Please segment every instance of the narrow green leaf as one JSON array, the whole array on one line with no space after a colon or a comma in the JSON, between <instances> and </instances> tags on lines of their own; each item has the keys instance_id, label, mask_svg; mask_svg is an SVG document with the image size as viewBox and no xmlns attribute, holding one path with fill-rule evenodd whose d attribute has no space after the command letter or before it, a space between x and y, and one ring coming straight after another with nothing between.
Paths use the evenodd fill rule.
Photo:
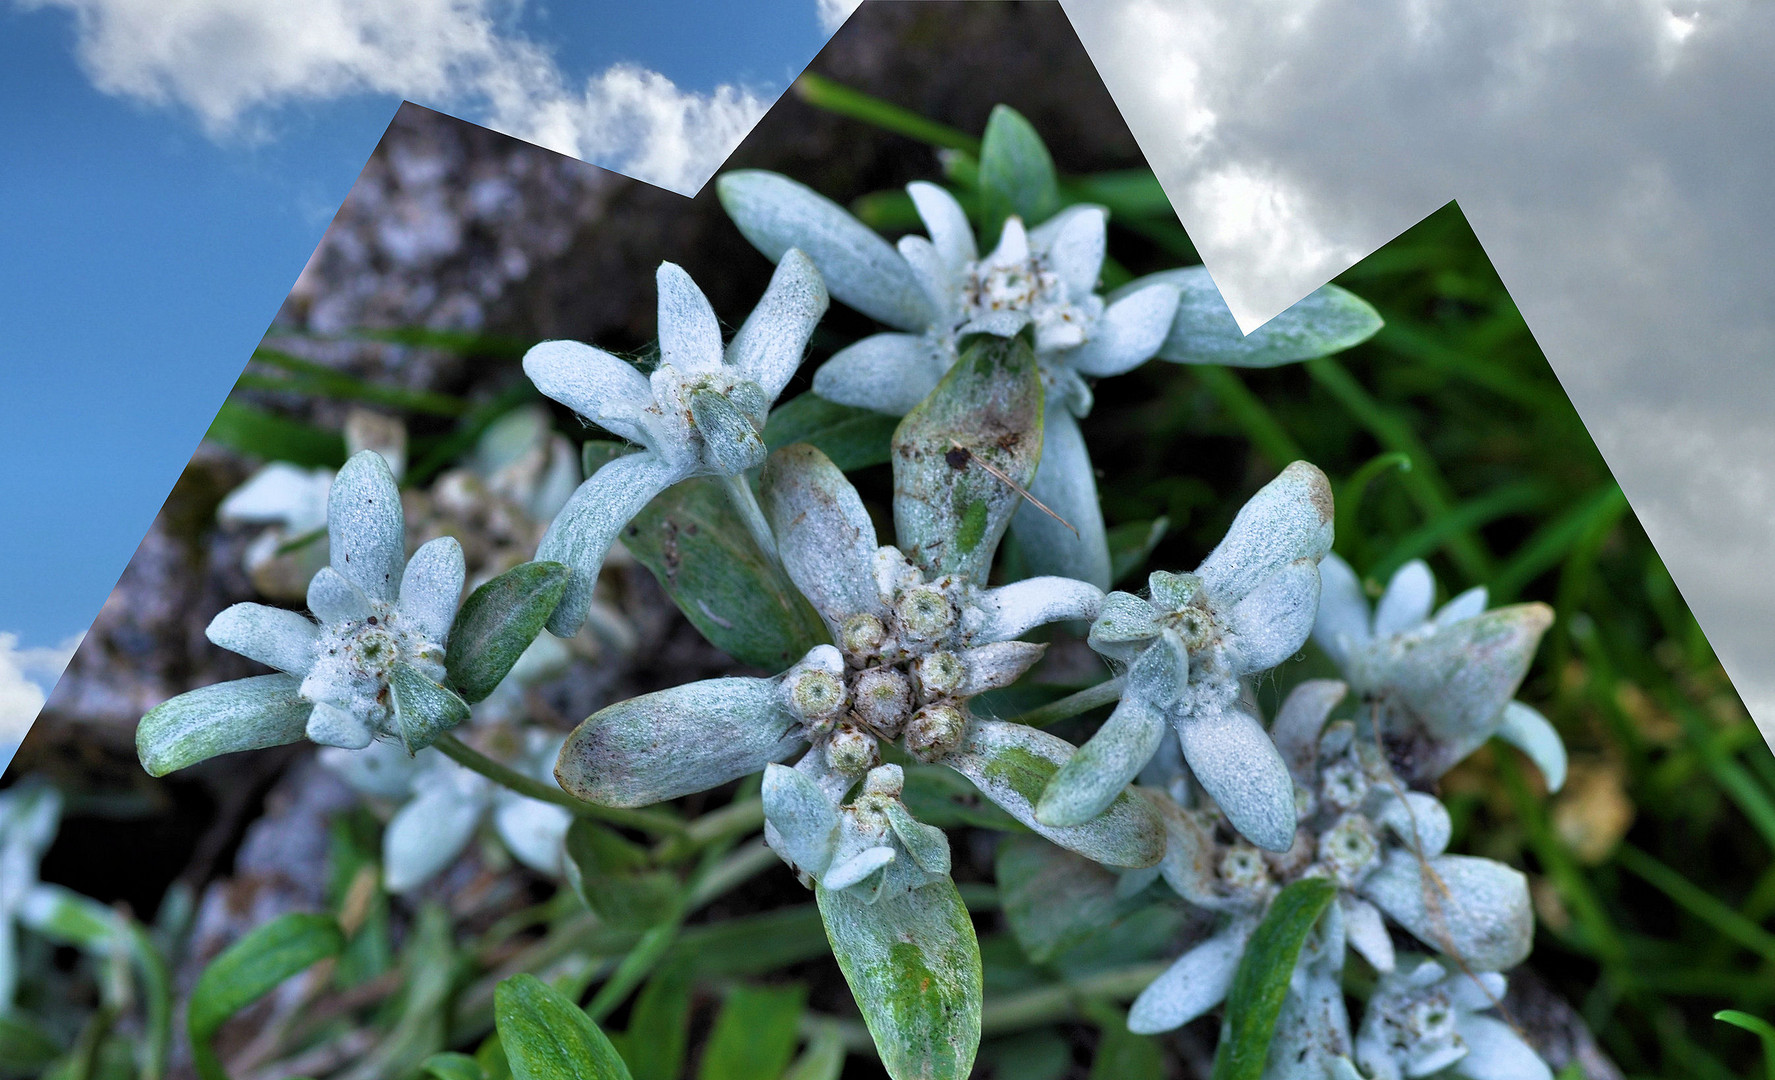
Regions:
<instances>
[{"instance_id":1,"label":"narrow green leaf","mask_svg":"<svg viewBox=\"0 0 1775 1080\"><path fill-rule=\"evenodd\" d=\"M964 343L960 357L935 390L900 422L893 439L894 519L899 545L927 575L953 573L983 584L1000 540L1034 476L1041 450L1043 394L1037 363L1026 335L1010 339L978 334Z\"/></svg>"},{"instance_id":2,"label":"narrow green leaf","mask_svg":"<svg viewBox=\"0 0 1775 1080\"><path fill-rule=\"evenodd\" d=\"M1211 1080L1259 1080L1300 952L1315 922L1336 897L1338 887L1329 879L1309 878L1294 882L1279 892L1246 947L1227 998L1226 1032L1216 1054Z\"/></svg>"},{"instance_id":3,"label":"narrow green leaf","mask_svg":"<svg viewBox=\"0 0 1775 1080\"><path fill-rule=\"evenodd\" d=\"M668 963L661 967L641 990L632 1009L624 1043L625 1056L635 1080L677 1080L682 1073L689 1035L692 981L688 963Z\"/></svg>"},{"instance_id":4,"label":"narrow green leaf","mask_svg":"<svg viewBox=\"0 0 1775 1080\"><path fill-rule=\"evenodd\" d=\"M149 775L160 776L222 754L286 744L304 739L307 720L313 706L299 696L300 681L291 675L273 674L214 684L176 696L149 711L138 724L136 741L139 759Z\"/></svg>"},{"instance_id":5,"label":"narrow green leaf","mask_svg":"<svg viewBox=\"0 0 1775 1080\"><path fill-rule=\"evenodd\" d=\"M249 374L242 376L239 385L272 390L284 390L314 397L361 402L409 412L448 417L460 416L468 410L467 402L450 395L364 380L324 364L261 346L253 352L252 360L286 373L289 378L275 379Z\"/></svg>"},{"instance_id":6,"label":"narrow green leaf","mask_svg":"<svg viewBox=\"0 0 1775 1080\"><path fill-rule=\"evenodd\" d=\"M816 898L835 955L892 1080L959 1080L969 1075L979 1044L983 987L983 975L979 947L967 909L953 883L946 878L902 894L882 896L871 905L849 891L831 892L816 883Z\"/></svg>"},{"instance_id":7,"label":"narrow green leaf","mask_svg":"<svg viewBox=\"0 0 1775 1080\"><path fill-rule=\"evenodd\" d=\"M1001 103L992 109L979 150L979 181L984 215L982 238L985 243L994 243L1007 216L1020 216L1028 227L1045 221L1060 209L1061 201L1053 160L1034 127L1017 111Z\"/></svg>"},{"instance_id":8,"label":"narrow green leaf","mask_svg":"<svg viewBox=\"0 0 1775 1080\"><path fill-rule=\"evenodd\" d=\"M1001 841L994 865L1002 913L1025 954L1033 963L1043 964L1095 932L1109 926L1127 906L1116 897L1118 877L1094 862L1067 851L1040 837L1020 834Z\"/></svg>"},{"instance_id":9,"label":"narrow green leaf","mask_svg":"<svg viewBox=\"0 0 1775 1080\"><path fill-rule=\"evenodd\" d=\"M1771 1080L1775 1080L1775 1026L1767 1021L1738 1010L1724 1010L1714 1014L1714 1019L1733 1025L1757 1035L1763 1043L1766 1076Z\"/></svg>"},{"instance_id":10,"label":"narrow green leaf","mask_svg":"<svg viewBox=\"0 0 1775 1080\"><path fill-rule=\"evenodd\" d=\"M808 443L820 449L842 471L849 471L889 462L891 454L890 444L898 418L874 411L836 403L807 392L777 406L769 415L764 432L765 445L772 451L793 443Z\"/></svg>"},{"instance_id":11,"label":"narrow green leaf","mask_svg":"<svg viewBox=\"0 0 1775 1080\"><path fill-rule=\"evenodd\" d=\"M1092 1062L1089 1080L1163 1080L1166 1076L1163 1053L1159 1040L1151 1036L1138 1035L1128 1030L1126 1012L1110 1003L1100 1001L1087 1003L1084 1012L1099 1026L1099 1040Z\"/></svg>"},{"instance_id":12,"label":"narrow green leaf","mask_svg":"<svg viewBox=\"0 0 1775 1080\"><path fill-rule=\"evenodd\" d=\"M227 1080L227 1075L211 1047L211 1040L227 1019L275 988L279 984L321 960L338 955L344 947L344 936L332 916L296 913L280 917L253 930L220 954L202 973L193 989L186 1016L195 1067L202 1080Z\"/></svg>"},{"instance_id":13,"label":"narrow green leaf","mask_svg":"<svg viewBox=\"0 0 1775 1080\"><path fill-rule=\"evenodd\" d=\"M454 1052L445 1052L432 1055L422 1063L421 1067L425 1075L436 1080L485 1080L485 1072L475 1058L468 1055Z\"/></svg>"},{"instance_id":14,"label":"narrow green leaf","mask_svg":"<svg viewBox=\"0 0 1775 1080\"><path fill-rule=\"evenodd\" d=\"M842 1030L836 1022L828 1020L820 1024L803 1052L783 1076L783 1080L840 1080L847 1053Z\"/></svg>"},{"instance_id":15,"label":"narrow green leaf","mask_svg":"<svg viewBox=\"0 0 1775 1080\"><path fill-rule=\"evenodd\" d=\"M812 72L804 72L791 86L797 96L812 106L868 123L887 131L906 136L939 148L953 148L978 153L980 141L960 131L929 119L921 114L893 104Z\"/></svg>"},{"instance_id":16,"label":"narrow green leaf","mask_svg":"<svg viewBox=\"0 0 1775 1080\"><path fill-rule=\"evenodd\" d=\"M657 497L623 530L621 537L628 550L648 568L684 614L710 643L743 663L780 671L829 637L820 618L780 569L760 550L717 479L701 478L679 483Z\"/></svg>"},{"instance_id":17,"label":"narrow green leaf","mask_svg":"<svg viewBox=\"0 0 1775 1080\"><path fill-rule=\"evenodd\" d=\"M342 435L229 399L223 403L204 437L252 457L288 462L301 466L339 468L346 459L346 446Z\"/></svg>"},{"instance_id":18,"label":"narrow green leaf","mask_svg":"<svg viewBox=\"0 0 1775 1080\"><path fill-rule=\"evenodd\" d=\"M515 1080L632 1080L629 1070L599 1027L570 999L532 975L520 974L502 981L495 990L495 1023Z\"/></svg>"},{"instance_id":19,"label":"narrow green leaf","mask_svg":"<svg viewBox=\"0 0 1775 1080\"><path fill-rule=\"evenodd\" d=\"M778 987L737 987L723 1004L702 1055L697 1075L698 1080L779 1080L792 1058L797 1044L799 1023L805 1004L805 989L798 985Z\"/></svg>"},{"instance_id":20,"label":"narrow green leaf","mask_svg":"<svg viewBox=\"0 0 1775 1080\"><path fill-rule=\"evenodd\" d=\"M663 920L643 933L637 943L623 959L595 996L586 1011L595 1020L604 1019L642 983L669 952L676 940L682 923L682 908L667 911Z\"/></svg>"},{"instance_id":21,"label":"narrow green leaf","mask_svg":"<svg viewBox=\"0 0 1775 1080\"><path fill-rule=\"evenodd\" d=\"M389 679L394 715L400 729L403 744L410 755L430 746L443 734L466 721L470 714L469 705L453 691L436 683L405 661L398 661L390 668Z\"/></svg>"},{"instance_id":22,"label":"narrow green leaf","mask_svg":"<svg viewBox=\"0 0 1775 1080\"><path fill-rule=\"evenodd\" d=\"M450 631L445 665L450 682L470 704L485 699L508 673L521 654L535 640L567 588L572 571L562 563L526 561L476 588L463 604Z\"/></svg>"}]
</instances>

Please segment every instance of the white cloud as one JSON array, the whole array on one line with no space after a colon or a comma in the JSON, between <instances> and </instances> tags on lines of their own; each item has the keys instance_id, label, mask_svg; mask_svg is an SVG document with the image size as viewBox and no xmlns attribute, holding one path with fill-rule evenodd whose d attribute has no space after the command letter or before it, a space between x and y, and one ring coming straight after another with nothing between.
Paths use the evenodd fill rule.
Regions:
<instances>
[{"instance_id":1,"label":"white cloud","mask_svg":"<svg viewBox=\"0 0 1775 1080\"><path fill-rule=\"evenodd\" d=\"M861 4L862 0L817 0L817 8L820 24L827 33L835 32Z\"/></svg>"},{"instance_id":2,"label":"white cloud","mask_svg":"<svg viewBox=\"0 0 1775 1080\"><path fill-rule=\"evenodd\" d=\"M4 772L43 705L47 694L69 662L83 635L77 635L53 647L19 648L17 634L0 632L0 775Z\"/></svg>"},{"instance_id":3,"label":"white cloud","mask_svg":"<svg viewBox=\"0 0 1775 1080\"><path fill-rule=\"evenodd\" d=\"M64 8L75 15L78 59L96 87L109 94L191 110L207 132L218 138L264 138L270 112L280 106L368 93L395 95L464 116L498 130L687 194L701 186L762 115L769 102L745 88L725 84L709 94L682 91L663 75L619 64L576 85L569 82L546 47L506 29L521 0L304 0L272 4L258 0L16 0L23 8Z\"/></svg>"}]
</instances>

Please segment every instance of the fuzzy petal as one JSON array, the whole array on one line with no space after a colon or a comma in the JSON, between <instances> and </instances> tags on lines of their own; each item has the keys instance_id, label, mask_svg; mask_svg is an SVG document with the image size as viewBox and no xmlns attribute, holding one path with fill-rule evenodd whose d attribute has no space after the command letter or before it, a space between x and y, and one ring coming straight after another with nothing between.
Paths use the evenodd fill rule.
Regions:
<instances>
[{"instance_id":1,"label":"fuzzy petal","mask_svg":"<svg viewBox=\"0 0 1775 1080\"><path fill-rule=\"evenodd\" d=\"M1330 712L1347 694L1347 684L1334 680L1308 680L1298 684L1284 701L1271 725L1270 736L1298 784L1310 788L1314 782L1318 741Z\"/></svg>"},{"instance_id":2,"label":"fuzzy petal","mask_svg":"<svg viewBox=\"0 0 1775 1080\"><path fill-rule=\"evenodd\" d=\"M1060 361L1082 374L1099 377L1123 374L1151 359L1162 342L1176 310L1177 292L1173 286L1155 284L1114 301L1090 330L1090 336L1084 343L1061 354Z\"/></svg>"},{"instance_id":3,"label":"fuzzy petal","mask_svg":"<svg viewBox=\"0 0 1775 1080\"><path fill-rule=\"evenodd\" d=\"M791 867L817 877L824 875L832 862L838 836L840 812L836 804L815 782L794 768L773 763L766 766L762 791L765 816L774 835L768 838L771 846Z\"/></svg>"},{"instance_id":4,"label":"fuzzy petal","mask_svg":"<svg viewBox=\"0 0 1775 1080\"><path fill-rule=\"evenodd\" d=\"M399 610L404 619L427 640L436 644L445 644L459 606L466 572L463 552L460 543L452 537L445 536L431 540L417 550L404 571L400 591Z\"/></svg>"},{"instance_id":5,"label":"fuzzy petal","mask_svg":"<svg viewBox=\"0 0 1775 1080\"><path fill-rule=\"evenodd\" d=\"M1395 950L1379 910L1365 900L1346 894L1340 894L1338 901L1343 910L1346 937L1351 947L1373 966L1377 972L1384 974L1391 972L1395 965Z\"/></svg>"},{"instance_id":6,"label":"fuzzy petal","mask_svg":"<svg viewBox=\"0 0 1775 1080\"><path fill-rule=\"evenodd\" d=\"M1104 593L1094 585L1073 578L1051 577L1028 577L1011 584L988 590L978 596L974 606L981 614L981 621L970 627L971 640L980 643L1013 640L1033 628L1059 621L1095 619L1104 602Z\"/></svg>"},{"instance_id":7,"label":"fuzzy petal","mask_svg":"<svg viewBox=\"0 0 1775 1080\"><path fill-rule=\"evenodd\" d=\"M306 601L310 611L325 625L362 620L372 612L364 590L329 566L319 570L311 580L307 592Z\"/></svg>"},{"instance_id":8,"label":"fuzzy petal","mask_svg":"<svg viewBox=\"0 0 1775 1080\"><path fill-rule=\"evenodd\" d=\"M812 382L813 391L826 400L897 416L906 414L933 391L950 365L951 357L927 336L910 334L884 333L869 336L839 351L817 369Z\"/></svg>"},{"instance_id":9,"label":"fuzzy petal","mask_svg":"<svg viewBox=\"0 0 1775 1080\"><path fill-rule=\"evenodd\" d=\"M1447 811L1435 797L1423 792L1405 791L1400 796L1389 791L1380 796L1385 801L1374 817L1377 823L1389 828L1412 853L1432 857L1443 854L1452 835L1452 823Z\"/></svg>"},{"instance_id":10,"label":"fuzzy petal","mask_svg":"<svg viewBox=\"0 0 1775 1080\"><path fill-rule=\"evenodd\" d=\"M819 269L832 298L897 329L922 331L930 323L931 313L918 282L900 255L882 238L833 201L782 175L759 170L734 170L718 178L717 190L721 203L743 235L767 258L778 262L791 247L803 250Z\"/></svg>"},{"instance_id":11,"label":"fuzzy petal","mask_svg":"<svg viewBox=\"0 0 1775 1080\"><path fill-rule=\"evenodd\" d=\"M954 325L958 321L959 281L931 241L922 236L908 235L900 238L896 245L896 249L918 280L933 314L934 325L946 327Z\"/></svg>"},{"instance_id":12,"label":"fuzzy petal","mask_svg":"<svg viewBox=\"0 0 1775 1080\"><path fill-rule=\"evenodd\" d=\"M685 476L684 470L661 460L649 451L619 457L607 463L581 485L549 527L538 547L535 560L565 563L574 572L567 589L546 625L557 636L571 638L577 634L591 606L592 597L606 554L623 527L655 496Z\"/></svg>"},{"instance_id":13,"label":"fuzzy petal","mask_svg":"<svg viewBox=\"0 0 1775 1080\"><path fill-rule=\"evenodd\" d=\"M1542 773L1549 792L1558 792L1563 785L1567 769L1567 754L1558 732L1540 712L1518 701L1511 701L1504 708L1502 720L1496 732L1497 736L1520 750L1532 760Z\"/></svg>"},{"instance_id":14,"label":"fuzzy petal","mask_svg":"<svg viewBox=\"0 0 1775 1080\"><path fill-rule=\"evenodd\" d=\"M825 285L811 259L798 249L791 248L781 259L762 298L734 336L726 351L726 363L760 386L769 400L774 402L800 365L812 331L830 304Z\"/></svg>"},{"instance_id":15,"label":"fuzzy petal","mask_svg":"<svg viewBox=\"0 0 1775 1080\"><path fill-rule=\"evenodd\" d=\"M1076 751L1065 741L1032 727L995 721L975 720L964 743L942 761L969 779L981 792L1013 817L1056 844L1107 866L1137 868L1157 864L1165 853L1164 824L1148 801L1130 792L1122 792L1104 813L1077 827L1051 827L1038 822L1034 806L1050 780Z\"/></svg>"},{"instance_id":16,"label":"fuzzy petal","mask_svg":"<svg viewBox=\"0 0 1775 1080\"><path fill-rule=\"evenodd\" d=\"M1225 999L1254 926L1253 922L1241 920L1185 953L1137 997L1129 1010L1128 1029L1136 1034L1151 1035L1173 1030L1206 1013Z\"/></svg>"},{"instance_id":17,"label":"fuzzy petal","mask_svg":"<svg viewBox=\"0 0 1775 1080\"><path fill-rule=\"evenodd\" d=\"M570 735L557 761L556 777L562 788L576 797L606 806L627 807L643 806L711 788L763 769L766 764L785 758L803 743L798 722L788 711L776 680L732 677L700 681L650 693L606 707L582 722Z\"/></svg>"},{"instance_id":18,"label":"fuzzy petal","mask_svg":"<svg viewBox=\"0 0 1775 1080\"><path fill-rule=\"evenodd\" d=\"M207 638L218 646L292 675L305 676L312 666L320 628L311 620L297 612L255 603L236 603L215 616L206 629Z\"/></svg>"},{"instance_id":19,"label":"fuzzy petal","mask_svg":"<svg viewBox=\"0 0 1775 1080\"><path fill-rule=\"evenodd\" d=\"M1340 669L1346 668L1354 651L1366 646L1372 637L1370 609L1360 580L1350 565L1333 553L1327 553L1319 564L1321 584L1319 601L1312 638Z\"/></svg>"},{"instance_id":20,"label":"fuzzy petal","mask_svg":"<svg viewBox=\"0 0 1775 1080\"><path fill-rule=\"evenodd\" d=\"M558 805L501 792L497 798L493 815L493 824L502 842L517 860L538 874L554 877L562 874L563 842L573 819L572 812Z\"/></svg>"},{"instance_id":21,"label":"fuzzy petal","mask_svg":"<svg viewBox=\"0 0 1775 1080\"><path fill-rule=\"evenodd\" d=\"M704 293L680 266L664 261L655 272L658 295L658 332L662 364L670 365L685 374L710 374L720 369L723 354L719 321Z\"/></svg>"},{"instance_id":22,"label":"fuzzy petal","mask_svg":"<svg viewBox=\"0 0 1775 1080\"><path fill-rule=\"evenodd\" d=\"M1417 627L1428 619L1434 602L1435 582L1428 565L1420 559L1414 559L1401 566L1393 575L1375 610L1373 632L1375 637L1388 637Z\"/></svg>"},{"instance_id":23,"label":"fuzzy petal","mask_svg":"<svg viewBox=\"0 0 1775 1080\"><path fill-rule=\"evenodd\" d=\"M1431 876L1411 853L1395 849L1360 888L1360 893L1425 944L1462 960L1473 971L1502 971L1517 965L1528 955L1532 944L1533 918L1526 879L1519 871L1488 859L1446 854L1427 860Z\"/></svg>"},{"instance_id":24,"label":"fuzzy petal","mask_svg":"<svg viewBox=\"0 0 1775 1080\"><path fill-rule=\"evenodd\" d=\"M978 252L972 228L962 207L946 189L926 181L915 181L907 185L907 190L936 250L952 273L959 273L969 263L978 259Z\"/></svg>"},{"instance_id":25,"label":"fuzzy petal","mask_svg":"<svg viewBox=\"0 0 1775 1080\"><path fill-rule=\"evenodd\" d=\"M1553 1074L1548 1066L1506 1023L1486 1016L1465 1015L1457 1019L1457 1032L1468 1047L1468 1054L1455 1065L1453 1071L1468 1080L1552 1080Z\"/></svg>"},{"instance_id":26,"label":"fuzzy petal","mask_svg":"<svg viewBox=\"0 0 1775 1080\"><path fill-rule=\"evenodd\" d=\"M570 340L554 340L541 342L527 351L522 362L525 373L544 395L567 406L580 416L624 439L644 444L650 441L640 416L655 402L648 378L628 362L593 346Z\"/></svg>"},{"instance_id":27,"label":"fuzzy petal","mask_svg":"<svg viewBox=\"0 0 1775 1080\"><path fill-rule=\"evenodd\" d=\"M328 500L330 561L333 569L359 586L371 600L394 602L405 561L404 515L397 484L386 460L377 452L365 450L349 459L334 481Z\"/></svg>"},{"instance_id":28,"label":"fuzzy petal","mask_svg":"<svg viewBox=\"0 0 1775 1080\"><path fill-rule=\"evenodd\" d=\"M1010 686L1041 658L1047 649L1045 644L1018 641L1007 641L987 644L962 651L959 655L966 669L966 675L961 685L955 692L958 696L969 697L991 690Z\"/></svg>"},{"instance_id":29,"label":"fuzzy petal","mask_svg":"<svg viewBox=\"0 0 1775 1080\"><path fill-rule=\"evenodd\" d=\"M305 733L308 739L320 745L338 747L350 750L358 750L369 746L374 738L374 730L367 720L329 703L322 702L314 705L306 724Z\"/></svg>"},{"instance_id":30,"label":"fuzzy petal","mask_svg":"<svg viewBox=\"0 0 1775 1080\"><path fill-rule=\"evenodd\" d=\"M1310 558L1302 558L1284 566L1264 580L1235 605L1230 615L1231 628L1237 636L1238 673L1243 675L1269 670L1296 654L1304 645L1314 624L1319 597L1320 583L1317 562Z\"/></svg>"},{"instance_id":31,"label":"fuzzy petal","mask_svg":"<svg viewBox=\"0 0 1775 1080\"><path fill-rule=\"evenodd\" d=\"M1076 578L1106 590L1111 583L1111 561L1092 463L1076 419L1063 402L1054 401L1045 406L1041 454L1034 479L1029 486L1030 494L1052 514L1024 499L1011 524L1029 574Z\"/></svg>"},{"instance_id":32,"label":"fuzzy petal","mask_svg":"<svg viewBox=\"0 0 1775 1080\"><path fill-rule=\"evenodd\" d=\"M1277 749L1256 718L1237 706L1216 714L1202 716L1173 711L1172 718L1185 758L1198 780L1238 832L1258 846L1279 853L1291 848L1297 823L1293 781Z\"/></svg>"},{"instance_id":33,"label":"fuzzy petal","mask_svg":"<svg viewBox=\"0 0 1775 1080\"><path fill-rule=\"evenodd\" d=\"M1196 266L1166 271L1139 278L1111 294L1115 296L1157 281L1170 282L1183 290L1175 320L1158 356L1175 362L1210 363L1250 367L1269 367L1329 354L1346 349L1372 336L1383 323L1371 305L1336 285L1326 285L1249 334L1243 333L1204 266Z\"/></svg>"},{"instance_id":34,"label":"fuzzy petal","mask_svg":"<svg viewBox=\"0 0 1775 1080\"><path fill-rule=\"evenodd\" d=\"M874 526L855 489L824 453L805 443L786 446L772 454L760 481L759 500L778 544L779 554L789 576L835 631L850 617L865 613L881 613L882 603L874 575L877 541Z\"/></svg>"},{"instance_id":35,"label":"fuzzy petal","mask_svg":"<svg viewBox=\"0 0 1775 1080\"><path fill-rule=\"evenodd\" d=\"M174 697L150 710L138 724L136 735L137 754L146 772L157 777L221 754L286 744L302 739L311 706L298 695L299 681L291 676L277 673L205 686Z\"/></svg>"},{"instance_id":36,"label":"fuzzy petal","mask_svg":"<svg viewBox=\"0 0 1775 1080\"><path fill-rule=\"evenodd\" d=\"M1077 303L1095 291L1105 256L1107 211L1103 207L1076 203L1029 231L1029 240L1032 247L1046 252L1048 264L1066 288L1069 299ZM1153 343L1154 350L1163 339L1175 307L1173 300L1171 312L1167 312ZM1160 286L1175 295L1175 287Z\"/></svg>"},{"instance_id":37,"label":"fuzzy petal","mask_svg":"<svg viewBox=\"0 0 1775 1080\"><path fill-rule=\"evenodd\" d=\"M1166 731L1164 713L1147 701L1129 695L1121 700L1111 715L1084 745L1067 761L1047 785L1036 808L1036 820L1050 826L1077 826L1089 821L1109 806L1153 755ZM1169 651L1157 644L1148 655Z\"/></svg>"},{"instance_id":38,"label":"fuzzy petal","mask_svg":"<svg viewBox=\"0 0 1775 1080\"><path fill-rule=\"evenodd\" d=\"M1445 626L1483 613L1489 601L1488 590L1483 584L1471 588L1454 597L1435 612L1434 621L1439 626Z\"/></svg>"},{"instance_id":39,"label":"fuzzy petal","mask_svg":"<svg viewBox=\"0 0 1775 1080\"><path fill-rule=\"evenodd\" d=\"M1329 482L1320 470L1306 462L1294 462L1256 493L1238 512L1226 535L1196 571L1213 595L1225 603L1235 603L1282 566L1300 559L1320 560L1330 549L1333 535L1333 501Z\"/></svg>"},{"instance_id":40,"label":"fuzzy petal","mask_svg":"<svg viewBox=\"0 0 1775 1080\"><path fill-rule=\"evenodd\" d=\"M383 835L385 885L391 893L404 893L421 885L454 862L467 845L488 806L488 794L482 786L459 785L443 778L421 792L392 817Z\"/></svg>"}]
</instances>

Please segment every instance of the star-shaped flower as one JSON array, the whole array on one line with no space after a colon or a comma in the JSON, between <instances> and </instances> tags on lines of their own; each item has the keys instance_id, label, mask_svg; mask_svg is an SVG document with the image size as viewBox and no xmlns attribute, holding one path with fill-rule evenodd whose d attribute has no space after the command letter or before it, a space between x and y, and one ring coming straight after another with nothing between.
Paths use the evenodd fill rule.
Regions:
<instances>
[{"instance_id":1,"label":"star-shaped flower","mask_svg":"<svg viewBox=\"0 0 1775 1080\"><path fill-rule=\"evenodd\" d=\"M1333 555L1322 562L1323 593L1312 637L1340 668L1354 692L1380 709L1380 728L1408 781L1422 785L1434 780L1494 735L1522 749L1540 768L1551 791L1563 786L1567 758L1559 734L1539 711L1512 699L1552 618L1552 610L1542 603L1523 603L1486 611L1487 590L1481 585L1461 593L1431 614L1437 586L1427 565L1416 559L1404 565L1393 576L1371 615L1360 581L1349 565Z\"/></svg>"},{"instance_id":2,"label":"star-shaped flower","mask_svg":"<svg viewBox=\"0 0 1775 1080\"><path fill-rule=\"evenodd\" d=\"M445 650L462 592L465 570L460 544L446 536L428 542L407 559L400 493L385 458L367 449L351 457L330 489L328 518L330 565L317 572L307 591L312 615L255 603L236 604L215 617L205 632L212 642L281 672L201 688L169 700L148 713L138 726L137 745L144 767L155 776L222 753L283 744L305 737L322 744L359 750L378 737L398 738L412 753L469 716L469 706L444 684Z\"/></svg>"},{"instance_id":3,"label":"star-shaped flower","mask_svg":"<svg viewBox=\"0 0 1775 1080\"><path fill-rule=\"evenodd\" d=\"M1240 703L1242 678L1272 668L1299 650L1312 627L1319 590L1318 564L1332 543L1332 498L1326 477L1312 465L1296 461L1241 508L1224 539L1192 574L1154 573L1149 579L1150 599L1112 592L1089 635L1093 648L1128 666L1122 699L1113 714L1047 786L1037 816L1052 824L1075 824L1091 818L1134 778L1157 750L1169 722L1196 777L1241 833L1265 849L1287 850L1294 833L1294 798L1287 770L1259 721Z\"/></svg>"},{"instance_id":4,"label":"star-shaped flower","mask_svg":"<svg viewBox=\"0 0 1775 1080\"><path fill-rule=\"evenodd\" d=\"M646 448L610 461L578 487L544 535L535 558L567 564L574 571L566 594L547 624L558 636L571 637L585 620L598 574L610 546L620 531L652 498L671 485L694 476L735 477L762 463L766 454L762 433L767 412L799 365L809 336L828 305L826 290L813 263L799 252L787 251L760 302L724 349L716 312L686 272L669 262L657 270L660 361L650 376L608 352L574 341L545 341L526 352L523 369L541 391L596 425Z\"/></svg>"},{"instance_id":5,"label":"star-shaped flower","mask_svg":"<svg viewBox=\"0 0 1775 1080\"><path fill-rule=\"evenodd\" d=\"M1504 1021L1485 1014L1499 1005L1507 985L1504 976L1490 971L1473 974L1450 970L1434 959L1404 959L1395 971L1384 975L1369 1000L1354 1045L1355 1064L1367 1080L1404 1080L1435 1075L1476 1080L1551 1080L1553 1073L1543 1059Z\"/></svg>"}]
</instances>

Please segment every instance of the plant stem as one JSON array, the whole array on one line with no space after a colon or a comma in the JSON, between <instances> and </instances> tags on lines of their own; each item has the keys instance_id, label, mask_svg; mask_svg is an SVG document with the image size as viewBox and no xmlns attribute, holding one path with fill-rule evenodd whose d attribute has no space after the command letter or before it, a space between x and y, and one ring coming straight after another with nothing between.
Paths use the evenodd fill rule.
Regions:
<instances>
[{"instance_id":1,"label":"plant stem","mask_svg":"<svg viewBox=\"0 0 1775 1080\"><path fill-rule=\"evenodd\" d=\"M732 506L742 519L757 546L774 565L781 565L775 538L751 488L743 475L722 476L722 482Z\"/></svg>"},{"instance_id":2,"label":"plant stem","mask_svg":"<svg viewBox=\"0 0 1775 1080\"><path fill-rule=\"evenodd\" d=\"M764 819L762 799L754 797L738 800L710 813L705 814L688 825L684 834L662 842L655 850L655 861L669 862L700 849L734 837L740 836L762 827Z\"/></svg>"},{"instance_id":3,"label":"plant stem","mask_svg":"<svg viewBox=\"0 0 1775 1080\"><path fill-rule=\"evenodd\" d=\"M1124 676L1117 676L1029 711L1012 720L1032 727L1044 727L1072 717L1117 700L1121 695L1125 680Z\"/></svg>"},{"instance_id":4,"label":"plant stem","mask_svg":"<svg viewBox=\"0 0 1775 1080\"><path fill-rule=\"evenodd\" d=\"M524 796L563 807L578 815L655 834L678 836L684 835L689 831L683 823L661 812L607 807L579 800L556 788L510 768L477 751L453 735L445 734L433 745L454 761Z\"/></svg>"}]
</instances>

